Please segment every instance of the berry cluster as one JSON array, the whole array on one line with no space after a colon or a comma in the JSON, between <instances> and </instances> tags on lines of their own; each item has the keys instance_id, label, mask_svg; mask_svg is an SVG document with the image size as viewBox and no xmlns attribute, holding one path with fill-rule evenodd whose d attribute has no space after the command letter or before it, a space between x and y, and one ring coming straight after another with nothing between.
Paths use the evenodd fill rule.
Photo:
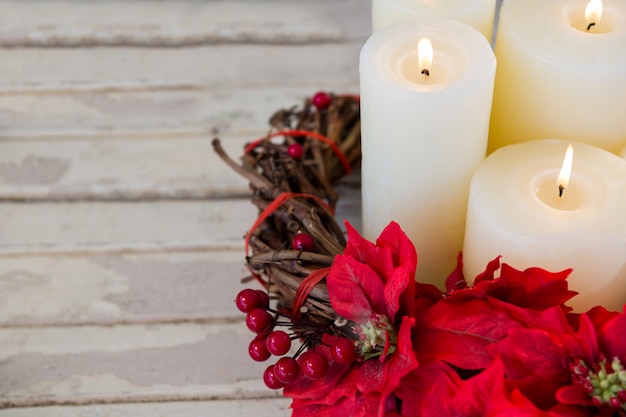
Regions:
<instances>
[{"instance_id":1,"label":"berry cluster","mask_svg":"<svg viewBox=\"0 0 626 417\"><path fill-rule=\"evenodd\" d=\"M314 321L309 317L294 317L279 306L275 309L270 308L270 300L266 292L259 290L245 289L239 292L235 301L239 310L246 314L246 325L256 335L248 347L249 356L255 361L261 362L269 360L273 356L278 358L275 363L267 367L263 376L264 383L271 389L279 389L301 377L305 377L314 380L320 379L327 375L330 365L328 360L343 364L350 364L359 358L356 346L357 338L345 337L349 332L338 331L336 325ZM309 234L299 230L292 238L290 243L293 250L301 252L313 252L316 248L316 240ZM318 112L326 112L333 103L333 96L325 92L321 91L313 95L310 102ZM303 160L305 152L302 141L297 135L295 140L286 147L287 156L296 161ZM333 334L332 342L325 345L328 349L316 349L322 342L322 336L326 333ZM299 341L299 346L293 350L292 342ZM283 326L288 331L278 330L278 326Z\"/></svg>"},{"instance_id":2,"label":"berry cluster","mask_svg":"<svg viewBox=\"0 0 626 417\"><path fill-rule=\"evenodd\" d=\"M257 335L250 343L248 349L249 356L254 360L260 362L268 360L272 355L280 357L275 364L268 366L264 372L263 379L267 387L274 389L279 389L296 380L300 375L313 380L323 378L328 373L329 365L327 357L320 353L315 351L315 342L321 340L321 335L326 329L313 323L306 323L306 320L292 317L269 308L269 297L264 291L249 289L241 290L235 300L238 309L246 314L246 326ZM338 337L333 344L329 346L331 359L342 364L349 364L358 359L354 341L344 337ZM303 343L293 356L286 356L292 347L292 340L303 338ZM299 329L299 334L295 333L290 334L282 330L276 330L276 326L285 326ZM311 327L310 331L301 331L307 327ZM288 320L279 320L281 316Z\"/></svg>"}]
</instances>

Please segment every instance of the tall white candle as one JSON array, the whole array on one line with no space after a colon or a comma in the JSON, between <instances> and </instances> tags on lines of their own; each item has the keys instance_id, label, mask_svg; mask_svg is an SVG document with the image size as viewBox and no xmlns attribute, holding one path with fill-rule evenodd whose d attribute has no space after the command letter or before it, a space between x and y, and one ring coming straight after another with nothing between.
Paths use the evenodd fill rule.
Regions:
<instances>
[{"instance_id":1,"label":"tall white candle","mask_svg":"<svg viewBox=\"0 0 626 417\"><path fill-rule=\"evenodd\" d=\"M374 32L398 21L421 16L447 18L461 22L473 27L483 34L491 42L494 23L494 17L496 5L496 0L372 0L372 28Z\"/></svg>"},{"instance_id":2,"label":"tall white candle","mask_svg":"<svg viewBox=\"0 0 626 417\"><path fill-rule=\"evenodd\" d=\"M626 118L623 113L626 100L626 0L605 0L601 16L598 21L597 14L585 19L585 10L590 0L504 0L501 10L496 45L498 64L490 133L489 152L508 144L549 137L583 141L617 153L626 139ZM598 22L587 30L588 24Z\"/></svg>"},{"instance_id":3,"label":"tall white candle","mask_svg":"<svg viewBox=\"0 0 626 417\"><path fill-rule=\"evenodd\" d=\"M467 279L471 279L484 270L488 262L501 254L502 261L518 269L525 269L534 266L557 272L569 268L574 268L568 279L570 288L581 293L569 303L579 311L585 311L596 304L620 311L626 300L626 161L602 149L580 142L573 142L573 165L570 179L559 198L557 179L569 141L557 140L538 140L504 147L491 154L476 171L471 183L464 249L464 271Z\"/></svg>"},{"instance_id":4,"label":"tall white candle","mask_svg":"<svg viewBox=\"0 0 626 417\"><path fill-rule=\"evenodd\" d=\"M462 246L470 176L485 156L495 68L495 57L485 37L469 26L452 20L422 18L396 23L372 35L362 49L360 59L360 76L363 162L362 167L363 219L365 236L373 240L392 219L398 222L416 246L419 258L417 278L423 281L441 284L456 264L456 257ZM418 56L418 43L424 37L431 41L434 53L429 76L423 75Z\"/></svg>"}]
</instances>

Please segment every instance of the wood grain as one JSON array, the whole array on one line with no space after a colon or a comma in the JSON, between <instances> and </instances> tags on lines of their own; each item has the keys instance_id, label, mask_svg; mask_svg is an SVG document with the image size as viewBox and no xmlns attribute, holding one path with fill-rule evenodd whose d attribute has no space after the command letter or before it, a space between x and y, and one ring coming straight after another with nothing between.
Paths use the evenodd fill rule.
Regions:
<instances>
[{"instance_id":1,"label":"wood grain","mask_svg":"<svg viewBox=\"0 0 626 417\"><path fill-rule=\"evenodd\" d=\"M341 92L355 92L355 84L325 83L313 83L306 86L267 86L255 88L243 87L229 87L177 89L158 89L102 91L70 91L48 94L15 94L9 93L0 95L0 138L57 137L96 135L103 136L134 134L176 135L180 133L203 133L207 135L249 134L256 136L267 131L269 118L276 110L301 104L303 98L311 95L319 89Z\"/></svg>"},{"instance_id":2,"label":"wood grain","mask_svg":"<svg viewBox=\"0 0 626 417\"><path fill-rule=\"evenodd\" d=\"M278 394L266 389L261 380L262 374L267 364L254 362L247 357L247 346L253 335L245 327L238 324L205 325L180 323L174 325L162 324L148 325L23 328L0 329L0 374L4 375L0 382L0 407L125 402L140 402L161 400L176 401L245 398L271 398Z\"/></svg>"},{"instance_id":3,"label":"wood grain","mask_svg":"<svg viewBox=\"0 0 626 417\"><path fill-rule=\"evenodd\" d=\"M29 46L94 46L107 45L130 46L175 46L222 43L268 43L295 44L343 41L367 36L370 30L369 23L370 16L369 2L360 0L306 1L260 1L256 2L236 1L189 1L163 2L144 0L129 2L118 0L91 2L58 1L50 2L25 2L16 0L8 1L4 0L0 9L0 46L20 47Z\"/></svg>"},{"instance_id":4,"label":"wood grain","mask_svg":"<svg viewBox=\"0 0 626 417\"><path fill-rule=\"evenodd\" d=\"M190 322L209 323L241 321L242 317L233 302L236 292L246 287L240 280L250 274L244 266L243 250L231 251L206 251L123 254L5 257L0 261L0 327L65 326L69 325ZM251 283L252 288L262 288Z\"/></svg>"},{"instance_id":5,"label":"wood grain","mask_svg":"<svg viewBox=\"0 0 626 417\"><path fill-rule=\"evenodd\" d=\"M213 136L208 132L204 134L123 135L113 138L109 137L43 138L28 140L0 141L0 200L70 200L169 199L247 196L250 192L246 181L223 163L213 151L211 144ZM253 135L221 137L223 146L236 161L241 156L244 144L258 137Z\"/></svg>"},{"instance_id":6,"label":"wood grain","mask_svg":"<svg viewBox=\"0 0 626 417\"><path fill-rule=\"evenodd\" d=\"M239 399L229 400L195 401L191 402L183 401L169 402L126 404L121 403L78 406L38 407L4 410L0 410L0 417L218 417L222 416L235 417L277 417L290 415L288 408L289 400L282 398L261 398L244 400Z\"/></svg>"},{"instance_id":7,"label":"wood grain","mask_svg":"<svg viewBox=\"0 0 626 417\"><path fill-rule=\"evenodd\" d=\"M82 202L0 203L0 255L23 255L81 253L104 253L127 252L211 250L239 249L243 248L243 238L257 215L257 210L248 199L219 199L210 201L190 201L186 200L123 202ZM346 217L357 225L360 217L359 190L349 189L337 209L337 216L340 222Z\"/></svg>"}]
</instances>

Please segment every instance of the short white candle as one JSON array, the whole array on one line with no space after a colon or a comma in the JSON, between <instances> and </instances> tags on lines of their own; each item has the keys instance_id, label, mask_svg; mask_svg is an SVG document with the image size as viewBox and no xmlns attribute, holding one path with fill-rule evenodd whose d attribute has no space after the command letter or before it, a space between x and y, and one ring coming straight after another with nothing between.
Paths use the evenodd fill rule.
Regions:
<instances>
[{"instance_id":1,"label":"short white candle","mask_svg":"<svg viewBox=\"0 0 626 417\"><path fill-rule=\"evenodd\" d=\"M485 155L495 70L495 58L486 38L473 28L453 20L420 18L396 23L372 35L362 49L360 59L362 139L362 183L364 236L373 240L392 219L399 223L417 248L419 260L417 278L422 281L441 284L455 266L457 254L462 248L465 218L470 177ZM418 43L424 37L431 41L434 53L429 76L422 74L418 56Z\"/></svg>"},{"instance_id":2,"label":"short white candle","mask_svg":"<svg viewBox=\"0 0 626 417\"><path fill-rule=\"evenodd\" d=\"M581 142L573 142L573 164L571 177L562 197L558 196L557 179L569 141L557 140L538 140L504 147L491 154L476 171L471 183L464 249L464 271L467 279L472 280L483 271L489 261L502 254L502 261L518 269L524 269L535 266L555 272L574 268L568 279L570 288L580 293L568 303L581 312L597 305L620 311L626 300L626 161L602 149Z\"/></svg>"},{"instance_id":3,"label":"short white candle","mask_svg":"<svg viewBox=\"0 0 626 417\"><path fill-rule=\"evenodd\" d=\"M461 22L473 27L483 34L491 42L494 23L494 17L496 5L496 0L372 0L372 31L377 31L390 24L398 21L421 16L427 16L447 18Z\"/></svg>"},{"instance_id":4,"label":"short white candle","mask_svg":"<svg viewBox=\"0 0 626 417\"><path fill-rule=\"evenodd\" d=\"M626 0L604 0L601 18L587 30L587 26L598 19L592 15L587 20L584 13L590 0L504 0L501 10L496 45L496 55L498 62L490 135L489 152L508 144L549 137L586 142L603 148L615 153L619 152L626 136L626 118L624 114L626 99Z\"/></svg>"}]
</instances>

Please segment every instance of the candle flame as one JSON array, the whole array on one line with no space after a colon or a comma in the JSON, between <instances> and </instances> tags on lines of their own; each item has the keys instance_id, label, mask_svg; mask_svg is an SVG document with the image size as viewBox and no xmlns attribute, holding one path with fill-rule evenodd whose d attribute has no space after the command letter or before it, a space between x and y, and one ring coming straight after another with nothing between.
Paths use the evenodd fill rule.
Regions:
<instances>
[{"instance_id":1,"label":"candle flame","mask_svg":"<svg viewBox=\"0 0 626 417\"><path fill-rule=\"evenodd\" d=\"M598 24L601 18L603 9L603 5L602 0L590 0L585 10L585 18L587 23L591 23Z\"/></svg>"},{"instance_id":2,"label":"candle flame","mask_svg":"<svg viewBox=\"0 0 626 417\"><path fill-rule=\"evenodd\" d=\"M567 148L565 155L563 163L558 177L557 184L559 191L559 196L561 197L564 189L568 186L571 174L573 159L573 148L571 144Z\"/></svg>"},{"instance_id":3,"label":"candle flame","mask_svg":"<svg viewBox=\"0 0 626 417\"><path fill-rule=\"evenodd\" d=\"M421 74L429 75L433 59L433 48L431 43L428 38L422 38L418 43L418 52L419 66L419 70Z\"/></svg>"}]
</instances>

